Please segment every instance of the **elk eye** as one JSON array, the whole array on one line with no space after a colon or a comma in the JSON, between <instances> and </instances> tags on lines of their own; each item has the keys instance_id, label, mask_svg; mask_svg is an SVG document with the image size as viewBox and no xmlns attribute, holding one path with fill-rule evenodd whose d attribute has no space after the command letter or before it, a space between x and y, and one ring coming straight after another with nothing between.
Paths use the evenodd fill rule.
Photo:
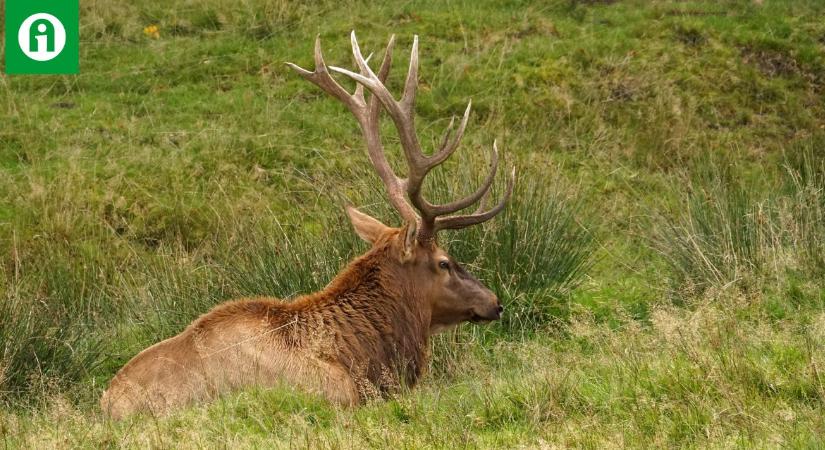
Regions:
<instances>
[{"instance_id":1,"label":"elk eye","mask_svg":"<svg viewBox=\"0 0 825 450\"><path fill-rule=\"evenodd\" d=\"M439 268L444 269L444 270L449 269L449 265L448 261L444 260L443 260L439 262Z\"/></svg>"}]
</instances>

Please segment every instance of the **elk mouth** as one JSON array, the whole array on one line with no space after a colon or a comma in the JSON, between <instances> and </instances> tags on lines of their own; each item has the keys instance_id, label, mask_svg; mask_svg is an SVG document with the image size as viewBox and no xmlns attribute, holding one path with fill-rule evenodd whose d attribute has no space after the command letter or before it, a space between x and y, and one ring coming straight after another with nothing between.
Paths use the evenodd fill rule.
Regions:
<instances>
[{"instance_id":1,"label":"elk mouth","mask_svg":"<svg viewBox=\"0 0 825 450\"><path fill-rule=\"evenodd\" d=\"M471 323L478 324L485 324L500 319L500 314L496 313L494 317L487 316L483 316L477 313L473 312L469 320Z\"/></svg>"},{"instance_id":2,"label":"elk mouth","mask_svg":"<svg viewBox=\"0 0 825 450\"><path fill-rule=\"evenodd\" d=\"M496 302L497 303L491 307L493 308L480 308L481 312L477 311L475 308L470 310L470 316L469 321L473 323L488 323L500 319L502 315L504 308L500 303Z\"/></svg>"}]
</instances>

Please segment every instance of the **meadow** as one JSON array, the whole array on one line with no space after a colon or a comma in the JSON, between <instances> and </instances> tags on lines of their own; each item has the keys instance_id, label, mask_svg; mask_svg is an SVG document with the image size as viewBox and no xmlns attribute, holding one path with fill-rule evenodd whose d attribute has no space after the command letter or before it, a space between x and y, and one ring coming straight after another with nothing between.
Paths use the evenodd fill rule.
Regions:
<instances>
[{"instance_id":1,"label":"meadow","mask_svg":"<svg viewBox=\"0 0 825 450\"><path fill-rule=\"evenodd\" d=\"M79 76L0 76L0 442L4 448L725 448L825 448L825 20L825 3L812 0L662 1L538 1L292 2L284 0L82 0ZM397 35L396 64L389 86L400 93L407 50L418 33L421 57L417 124L422 143L432 148L448 123L472 98L474 111L460 150L424 187L435 200L468 193L483 176L488 146L496 139L506 162L520 168L516 192L506 212L483 226L442 235L442 244L500 296L506 307L505 319L489 325L468 325L434 338L430 370L418 387L357 409L341 409L290 388L247 390L164 417L140 416L113 423L98 410L97 399L115 372L138 351L177 332L216 303L247 295L289 297L319 289L366 246L352 232L343 206L353 204L391 224L398 223L368 162L358 127L346 109L286 67L286 60L311 68L313 40L320 35L328 63L351 68L348 35L355 28L365 52L380 53L391 33ZM388 121L382 130L396 166L403 167L395 132Z\"/></svg>"}]
</instances>

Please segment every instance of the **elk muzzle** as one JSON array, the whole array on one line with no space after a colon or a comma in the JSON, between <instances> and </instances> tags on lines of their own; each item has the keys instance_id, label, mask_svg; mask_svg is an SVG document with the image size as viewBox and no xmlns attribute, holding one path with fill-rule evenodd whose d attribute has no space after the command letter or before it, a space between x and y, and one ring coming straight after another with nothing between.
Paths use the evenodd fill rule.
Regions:
<instances>
[{"instance_id":1,"label":"elk muzzle","mask_svg":"<svg viewBox=\"0 0 825 450\"><path fill-rule=\"evenodd\" d=\"M500 319L504 309L497 296L491 291L485 288L486 299L483 301L481 306L473 309L470 321L476 323L480 323L494 321Z\"/></svg>"}]
</instances>

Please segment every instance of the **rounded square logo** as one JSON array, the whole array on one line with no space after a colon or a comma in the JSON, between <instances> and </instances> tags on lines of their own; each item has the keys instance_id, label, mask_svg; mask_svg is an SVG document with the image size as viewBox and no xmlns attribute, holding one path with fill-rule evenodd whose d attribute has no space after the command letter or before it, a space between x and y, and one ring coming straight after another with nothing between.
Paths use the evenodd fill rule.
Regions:
<instances>
[{"instance_id":1,"label":"rounded square logo","mask_svg":"<svg viewBox=\"0 0 825 450\"><path fill-rule=\"evenodd\" d=\"M78 74L79 58L79 1L53 0L6 0L5 31L5 48L6 61L5 73L10 74Z\"/></svg>"}]
</instances>

